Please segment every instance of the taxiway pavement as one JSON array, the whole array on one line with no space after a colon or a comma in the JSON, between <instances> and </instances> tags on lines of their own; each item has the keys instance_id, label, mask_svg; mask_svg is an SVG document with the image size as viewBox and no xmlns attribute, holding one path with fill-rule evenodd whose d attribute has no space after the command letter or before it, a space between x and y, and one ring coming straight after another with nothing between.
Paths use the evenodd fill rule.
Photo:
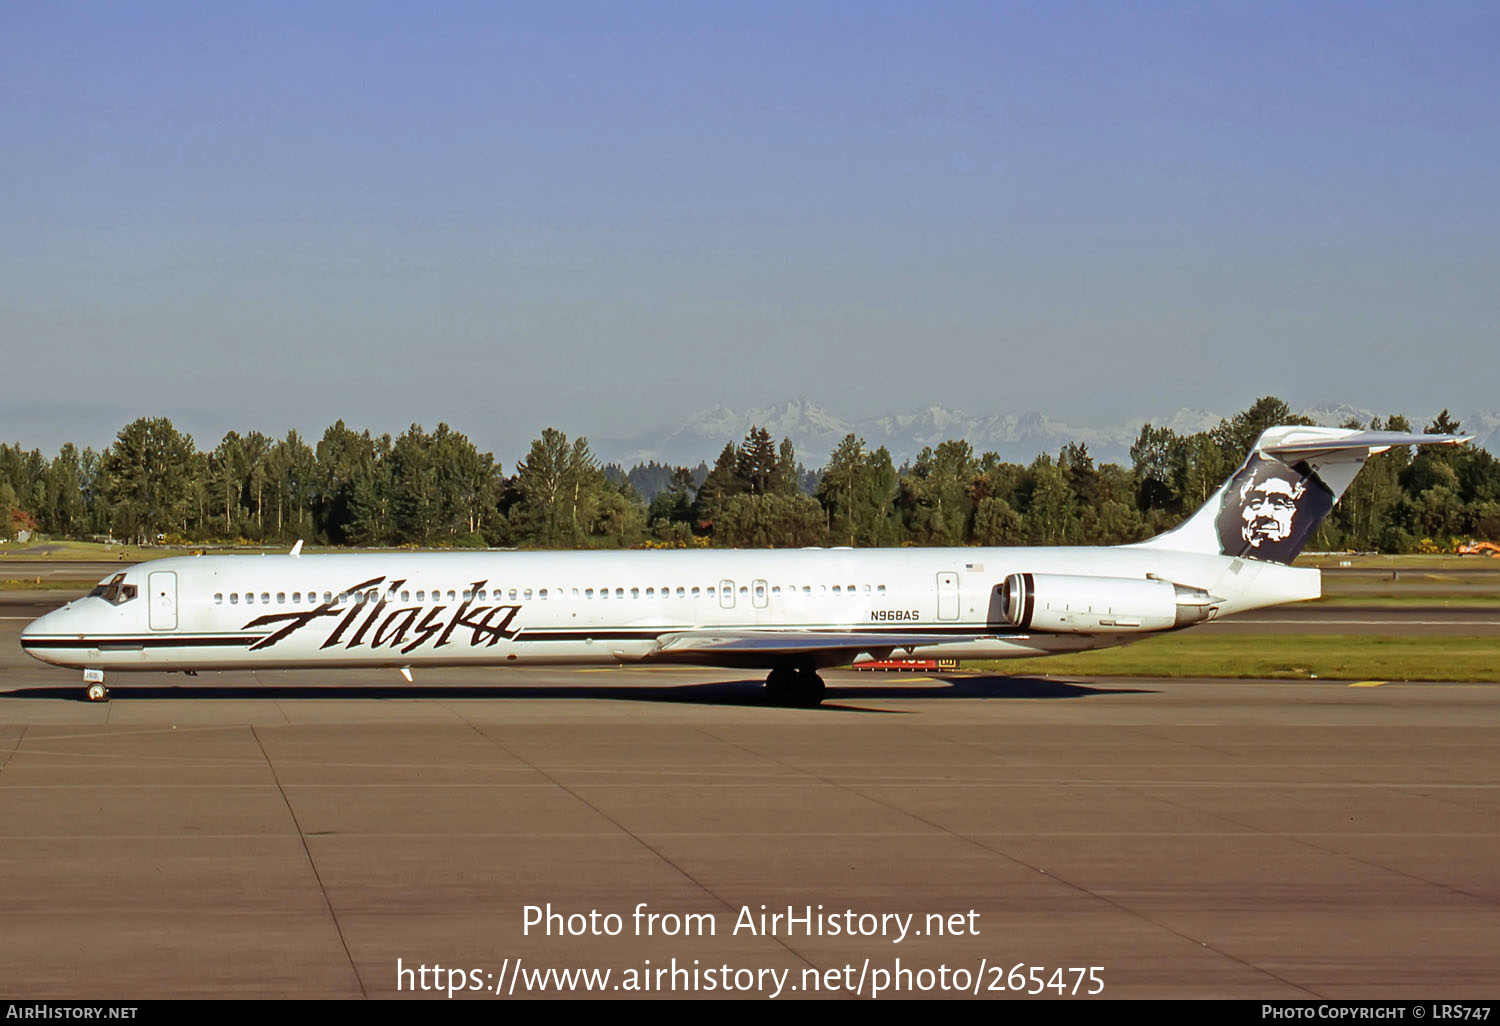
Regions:
<instances>
[{"instance_id":1,"label":"taxiway pavement","mask_svg":"<svg viewBox=\"0 0 1500 1026\"><path fill-rule=\"evenodd\" d=\"M0 946L4 989L12 998L445 997L397 974L397 965L464 969L487 987L537 968L610 970L605 989L663 968L784 971L782 997L845 995L863 971L867 996L876 971L966 970L982 996L1004 997L1009 969L1097 967L1105 997L1368 998L1494 997L1500 934L1500 685L1116 680L829 673L825 706L805 711L764 706L756 678L715 670L461 670L420 672L415 687L386 670L118 677L111 703L81 703L77 675L29 660L16 645L19 621L0 622L0 872L6 908ZM765 912L912 916L906 938L734 930ZM561 936L525 926L527 905L622 916L620 935ZM637 933L636 908L715 925L712 937ZM678 976L657 980L686 996L715 996Z\"/></svg>"}]
</instances>

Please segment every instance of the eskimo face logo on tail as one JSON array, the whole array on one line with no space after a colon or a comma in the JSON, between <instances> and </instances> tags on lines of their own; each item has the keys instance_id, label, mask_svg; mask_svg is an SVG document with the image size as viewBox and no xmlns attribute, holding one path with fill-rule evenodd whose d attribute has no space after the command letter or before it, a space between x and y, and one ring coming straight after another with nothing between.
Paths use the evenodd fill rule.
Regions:
<instances>
[{"instance_id":1,"label":"eskimo face logo on tail","mask_svg":"<svg viewBox=\"0 0 1500 1026\"><path fill-rule=\"evenodd\" d=\"M1332 493L1305 462L1292 466L1255 453L1240 469L1225 489L1217 522L1221 550L1224 554L1287 563L1294 559L1323 518L1331 510L1334 500Z\"/></svg>"}]
</instances>

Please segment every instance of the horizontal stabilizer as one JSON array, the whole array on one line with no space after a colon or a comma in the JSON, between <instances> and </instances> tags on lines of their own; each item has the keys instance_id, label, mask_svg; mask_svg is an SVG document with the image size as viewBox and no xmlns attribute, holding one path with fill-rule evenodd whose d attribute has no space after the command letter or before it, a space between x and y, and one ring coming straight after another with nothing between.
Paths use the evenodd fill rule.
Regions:
<instances>
[{"instance_id":1,"label":"horizontal stabilizer","mask_svg":"<svg viewBox=\"0 0 1500 1026\"><path fill-rule=\"evenodd\" d=\"M1280 457L1295 457L1303 460L1345 451L1363 451L1366 456L1383 452L1394 446L1408 445L1455 444L1470 441L1470 436L1442 434L1427 434L1304 427L1272 429L1264 434L1256 450ZM1273 432L1285 432L1279 440L1267 439Z\"/></svg>"}]
</instances>

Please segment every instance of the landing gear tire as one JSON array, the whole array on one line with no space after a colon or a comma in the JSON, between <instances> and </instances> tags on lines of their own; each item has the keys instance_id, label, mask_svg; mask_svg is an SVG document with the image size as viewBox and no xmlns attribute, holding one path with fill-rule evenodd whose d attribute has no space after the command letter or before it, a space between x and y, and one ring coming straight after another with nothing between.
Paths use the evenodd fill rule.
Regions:
<instances>
[{"instance_id":1,"label":"landing gear tire","mask_svg":"<svg viewBox=\"0 0 1500 1026\"><path fill-rule=\"evenodd\" d=\"M783 668L778 668L771 671L765 682L765 695L769 704L776 705L792 705L792 696L798 676L794 670Z\"/></svg>"},{"instance_id":2,"label":"landing gear tire","mask_svg":"<svg viewBox=\"0 0 1500 1026\"><path fill-rule=\"evenodd\" d=\"M798 672L796 681L792 688L789 704L802 708L816 708L822 701L826 691L824 682L813 670Z\"/></svg>"},{"instance_id":3,"label":"landing gear tire","mask_svg":"<svg viewBox=\"0 0 1500 1026\"><path fill-rule=\"evenodd\" d=\"M109 699L109 692L106 686L102 683L95 682L87 685L85 695L87 701L92 702L107 702Z\"/></svg>"},{"instance_id":4,"label":"landing gear tire","mask_svg":"<svg viewBox=\"0 0 1500 1026\"><path fill-rule=\"evenodd\" d=\"M777 668L770 673L765 683L767 700L770 704L801 708L812 708L820 704L824 696L825 686L821 678L812 670L795 670L788 668Z\"/></svg>"}]
</instances>

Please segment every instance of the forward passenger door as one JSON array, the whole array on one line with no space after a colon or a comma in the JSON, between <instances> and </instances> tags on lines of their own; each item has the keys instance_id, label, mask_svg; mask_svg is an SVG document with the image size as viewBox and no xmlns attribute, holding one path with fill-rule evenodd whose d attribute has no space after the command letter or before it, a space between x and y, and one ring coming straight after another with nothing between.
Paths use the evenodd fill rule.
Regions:
<instances>
[{"instance_id":1,"label":"forward passenger door","mask_svg":"<svg viewBox=\"0 0 1500 1026\"><path fill-rule=\"evenodd\" d=\"M152 630L175 630L177 626L177 585L175 572L157 571L149 574L148 579L149 607L149 625Z\"/></svg>"}]
</instances>

